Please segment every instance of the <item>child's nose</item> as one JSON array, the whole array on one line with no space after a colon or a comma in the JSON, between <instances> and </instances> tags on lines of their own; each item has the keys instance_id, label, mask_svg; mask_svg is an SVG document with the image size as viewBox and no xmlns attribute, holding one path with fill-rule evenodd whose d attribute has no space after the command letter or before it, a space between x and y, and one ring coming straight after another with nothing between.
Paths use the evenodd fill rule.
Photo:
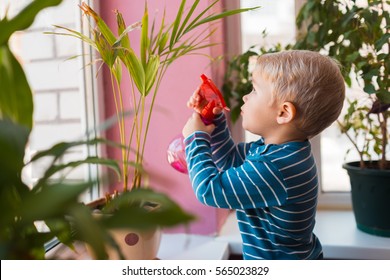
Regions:
<instances>
[{"instance_id":1,"label":"child's nose","mask_svg":"<svg viewBox=\"0 0 390 280\"><path fill-rule=\"evenodd\" d=\"M248 94L247 94L245 95L244 95L242 99L243 99L244 102L246 102Z\"/></svg>"}]
</instances>

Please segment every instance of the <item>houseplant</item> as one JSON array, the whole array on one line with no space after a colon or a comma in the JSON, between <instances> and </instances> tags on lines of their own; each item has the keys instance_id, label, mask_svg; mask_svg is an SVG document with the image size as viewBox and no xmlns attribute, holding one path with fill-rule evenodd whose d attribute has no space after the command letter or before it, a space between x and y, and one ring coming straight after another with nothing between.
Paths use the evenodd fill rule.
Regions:
<instances>
[{"instance_id":1,"label":"houseplant","mask_svg":"<svg viewBox=\"0 0 390 280\"><path fill-rule=\"evenodd\" d=\"M347 136L360 158L359 162L344 163L343 167L347 170L351 180L352 202L358 228L369 233L385 236L390 236L390 220L388 216L390 209L390 162L388 158L389 149L390 125L388 120L390 115L390 78L389 74L390 64L389 50L390 46L390 2L383 0L369 1L360 4L355 1L316 1L310 0L302 8L297 18L298 28L304 23L308 30L298 38L295 48L302 48L323 51L340 62L343 68L343 74L347 85L351 86L353 78L364 91L362 97L349 101L349 105L343 117L339 122L341 132Z\"/></svg>"},{"instance_id":2,"label":"houseplant","mask_svg":"<svg viewBox=\"0 0 390 280\"><path fill-rule=\"evenodd\" d=\"M239 9L215 13L211 13L212 9L220 0L214 1L204 9L199 10L200 0L194 1L187 5L187 0L181 0L173 23L167 23L164 11L159 22L155 19L150 20L146 0L142 20L127 26L120 11L116 11L117 26L111 29L101 17L91 7L84 3L80 6L91 27L91 38L86 36L75 30L57 26L61 31L52 34L71 36L76 38L91 46L98 55L97 62L108 70L118 122L119 139L123 148L121 152L122 172L122 188L120 196L147 186L143 170L143 162L149 128L154 108L155 101L161 83L169 66L177 59L190 54L195 54L198 50L212 46L209 40L214 31L209 29L209 24L225 17L253 9ZM138 32L140 52L135 51L134 42L130 43L129 33ZM131 86L131 93L123 92L122 79L125 74L129 78ZM130 110L134 115L129 125L122 116L123 112ZM124 95L129 95L131 100L130 104L124 104Z\"/></svg>"},{"instance_id":3,"label":"houseplant","mask_svg":"<svg viewBox=\"0 0 390 280\"><path fill-rule=\"evenodd\" d=\"M34 106L32 92L23 69L9 47L9 40L13 33L28 28L33 22L35 17L42 9L60 4L62 0L35 0L28 5L11 19L5 18L0 19L0 85L0 159L0 212L0 259L45 259L45 243L55 238L72 248L74 241L81 240L90 245L98 258L107 258L105 243L109 242L116 246L108 230L130 224L124 216L135 216L130 222L134 227L143 228L157 225L166 226L189 222L193 217L185 212L175 203L165 195L157 193L151 190L139 190L127 198L134 203L126 205L118 212L104 220L98 220L93 217L91 209L78 201L78 196L92 186L94 182L83 182L73 183L66 180L66 176L59 176L56 180L54 175L84 164L103 164L121 174L119 166L115 160L95 157L87 157L78 161L63 163L59 161L62 155L75 147L83 145L92 145L109 142L103 139L82 139L72 142L61 142L46 150L38 153L27 164L24 160L25 149L33 126L33 110ZM51 162L38 182L31 188L24 183L22 177L22 172L25 166L47 156ZM160 209L152 214L134 207L145 199L161 204ZM38 231L38 222L44 222L49 229L44 231Z\"/></svg>"}]
</instances>

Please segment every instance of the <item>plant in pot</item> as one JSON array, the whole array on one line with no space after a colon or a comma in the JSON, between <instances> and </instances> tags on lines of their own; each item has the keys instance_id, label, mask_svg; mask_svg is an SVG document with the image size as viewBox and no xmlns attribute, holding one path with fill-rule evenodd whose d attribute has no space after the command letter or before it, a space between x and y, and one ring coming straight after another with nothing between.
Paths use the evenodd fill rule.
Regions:
<instances>
[{"instance_id":1,"label":"plant in pot","mask_svg":"<svg viewBox=\"0 0 390 280\"><path fill-rule=\"evenodd\" d=\"M143 170L143 163L150 123L154 109L155 101L161 83L167 70L172 63L179 58L191 54L195 54L197 51L211 46L209 39L215 30L209 30L209 24L225 17L253 9L240 9L225 11L218 13L211 13L212 9L220 0L214 1L205 8L198 11L200 0L193 1L187 6L187 1L181 0L174 21L170 23L166 22L165 10L159 23L154 19L150 20L146 0L142 20L127 26L120 11L115 11L117 24L112 30L98 13L85 3L79 5L90 25L91 37L86 36L77 31L65 27L55 26L62 31L51 33L57 35L64 35L74 37L91 46L98 55L96 62L108 69L109 79L112 89L118 123L119 138L121 143L122 181L122 189L117 196L119 203L114 207L107 207L111 210L115 208L121 208L122 203L126 203L126 196L133 196L132 193L148 187ZM129 32L139 32L139 52L135 51L129 37ZM122 232L120 239L132 243L137 241L141 233L129 236L127 232ZM122 79L124 75L128 76L131 86L131 92L123 92ZM129 125L123 117L123 112L130 110L133 115ZM145 198L148 208L160 206ZM124 104L124 95L130 96L130 104ZM106 198L111 199L113 194L108 194ZM139 206L144 209L145 204Z\"/></svg>"},{"instance_id":2,"label":"plant in pot","mask_svg":"<svg viewBox=\"0 0 390 280\"><path fill-rule=\"evenodd\" d=\"M307 49L321 51L336 59L342 65L344 78L349 87L354 79L362 90L360 97L348 101L348 107L342 119L338 121L341 132L346 135L351 142L353 147L360 157L360 161L344 163L343 167L347 170L351 180L352 203L358 228L368 233L385 236L390 236L390 220L388 216L390 209L390 162L388 158L390 132L389 128L390 88L389 78L390 60L389 52L390 42L390 1L365 1L361 4L357 1L319 1L309 0L302 8L297 17L297 27L307 26L307 31L298 37L294 48Z\"/></svg>"},{"instance_id":3,"label":"plant in pot","mask_svg":"<svg viewBox=\"0 0 390 280\"><path fill-rule=\"evenodd\" d=\"M102 164L121 174L120 168L116 160L88 156L81 160L64 163L60 160L63 155L79 145L111 144L109 141L97 138L58 143L46 150L38 153L29 162L25 162L25 151L33 125L33 111L34 107L32 91L27 80L24 70L9 47L9 39L16 32L28 28L33 22L37 14L43 9L60 4L62 0L34 0L11 19L5 18L0 19L0 81L0 159L0 212L0 259L46 259L45 248L48 242L56 238L65 245L74 248L74 242L79 240L89 244L97 258L107 258L105 243L116 245L108 230L130 224L135 227L144 228L157 225L168 226L189 222L193 217L184 211L164 194L157 193L151 190L140 190L131 194L130 200L134 203L125 205L120 211L103 220L98 220L93 217L91 209L79 201L79 196L93 186L94 182L72 182L67 179L65 174L74 168L84 164ZM31 189L23 180L22 175L24 167L43 158L48 158L50 163ZM160 209L151 215L147 212L134 207L146 199L161 204ZM44 223L48 230L39 230ZM129 222L127 216L136 217Z\"/></svg>"}]
</instances>

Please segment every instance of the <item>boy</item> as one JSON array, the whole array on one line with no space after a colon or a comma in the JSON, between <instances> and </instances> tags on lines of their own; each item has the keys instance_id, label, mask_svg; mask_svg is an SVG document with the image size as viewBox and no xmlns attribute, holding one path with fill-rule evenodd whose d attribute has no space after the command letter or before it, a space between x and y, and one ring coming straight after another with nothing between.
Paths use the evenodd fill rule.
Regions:
<instances>
[{"instance_id":1,"label":"boy","mask_svg":"<svg viewBox=\"0 0 390 280\"><path fill-rule=\"evenodd\" d=\"M192 186L198 200L206 205L222 208L235 209L243 244L243 259L322 259L322 246L313 232L316 211L318 188L318 176L309 140L334 122L340 113L345 95L344 81L337 64L331 59L315 52L295 50L263 55L259 57L253 75L253 91L243 97L244 103L241 110L243 128L262 137L257 142L234 144L227 126L225 117L221 108L213 110L217 115L214 124L206 126L202 122L198 113L194 113L189 119L183 129L185 139L187 163ZM196 91L187 105L200 112L202 101Z\"/></svg>"}]
</instances>

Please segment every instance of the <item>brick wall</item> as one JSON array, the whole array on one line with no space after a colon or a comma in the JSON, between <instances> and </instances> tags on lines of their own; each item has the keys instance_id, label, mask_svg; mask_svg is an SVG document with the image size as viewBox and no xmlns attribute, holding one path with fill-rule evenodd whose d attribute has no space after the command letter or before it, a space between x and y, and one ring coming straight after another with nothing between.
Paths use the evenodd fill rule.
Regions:
<instances>
[{"instance_id":1,"label":"brick wall","mask_svg":"<svg viewBox=\"0 0 390 280\"><path fill-rule=\"evenodd\" d=\"M11 45L22 63L34 95L34 127L30 139L28 152L32 154L39 150L47 148L60 141L69 141L78 139L84 135L84 120L85 110L83 94L82 77L83 68L80 59L66 60L70 57L80 54L81 52L78 40L64 36L56 36L43 33L47 31L54 31L53 25L65 26L73 29L77 27L80 15L77 5L79 0L64 0L61 5L44 10L38 15L34 23L28 30L18 33L12 38ZM1 0L0 7L3 12L5 6L9 4L9 18L32 0L23 0L13 1L7 0ZM45 162L40 162L29 167L25 172L25 177L29 181L40 176ZM76 149L62 160L67 161L82 157L84 152L82 149ZM85 169L79 169L69 174L68 179L82 179L85 175Z\"/></svg>"}]
</instances>

